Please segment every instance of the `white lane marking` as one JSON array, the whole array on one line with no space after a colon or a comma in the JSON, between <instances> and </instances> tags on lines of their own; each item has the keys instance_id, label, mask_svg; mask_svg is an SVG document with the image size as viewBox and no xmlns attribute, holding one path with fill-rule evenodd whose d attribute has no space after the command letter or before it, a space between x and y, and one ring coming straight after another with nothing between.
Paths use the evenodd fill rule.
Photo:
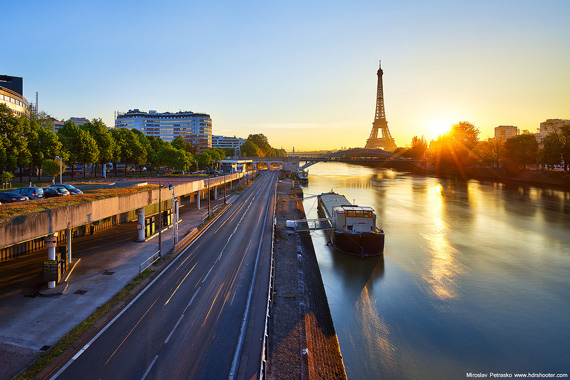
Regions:
<instances>
[{"instance_id":1,"label":"white lane marking","mask_svg":"<svg viewBox=\"0 0 570 380\"><path fill-rule=\"evenodd\" d=\"M263 241L263 235L265 231L266 223L270 207L270 201L272 198L270 194L267 202L265 214L263 220L257 253L247 299L246 306L242 320L238 342L234 355L228 379L230 380L234 380L237 374L239 364L239 360L242 354L245 338L251 306L255 282L256 280L260 255Z\"/></svg>"},{"instance_id":2,"label":"white lane marking","mask_svg":"<svg viewBox=\"0 0 570 380\"><path fill-rule=\"evenodd\" d=\"M158 359L158 355L157 354L153 360L150 365L145 372L142 377L141 380L145 380L146 377L150 371L157 360Z\"/></svg>"},{"instance_id":3,"label":"white lane marking","mask_svg":"<svg viewBox=\"0 0 570 380\"><path fill-rule=\"evenodd\" d=\"M210 269L207 274L202 281L202 283L204 283L209 275L213 269L215 265L215 263Z\"/></svg>"},{"instance_id":4,"label":"white lane marking","mask_svg":"<svg viewBox=\"0 0 570 380\"><path fill-rule=\"evenodd\" d=\"M177 262L181 255L175 257L171 263L162 271L132 300L127 305L123 310L122 310L107 324L85 345L84 345L82 349L55 374L49 380L55 380L84 352L112 325L118 319L157 281L161 278L163 274L168 272L169 268ZM191 243L189 247L192 245Z\"/></svg>"},{"instance_id":5,"label":"white lane marking","mask_svg":"<svg viewBox=\"0 0 570 380\"><path fill-rule=\"evenodd\" d=\"M182 284L193 270L196 267L197 263L196 263L185 276L176 288L172 294L168 299L164 305L165 306L167 305L172 298L176 293Z\"/></svg>"},{"instance_id":6,"label":"white lane marking","mask_svg":"<svg viewBox=\"0 0 570 380\"><path fill-rule=\"evenodd\" d=\"M194 300L201 288L200 286L196 291L191 299L184 310L183 313L186 313L187 310Z\"/></svg>"},{"instance_id":7,"label":"white lane marking","mask_svg":"<svg viewBox=\"0 0 570 380\"><path fill-rule=\"evenodd\" d=\"M170 339L177 328L181 322L184 316L184 314L182 314L176 324L173 328L172 330L165 341L164 344L167 344Z\"/></svg>"}]
</instances>

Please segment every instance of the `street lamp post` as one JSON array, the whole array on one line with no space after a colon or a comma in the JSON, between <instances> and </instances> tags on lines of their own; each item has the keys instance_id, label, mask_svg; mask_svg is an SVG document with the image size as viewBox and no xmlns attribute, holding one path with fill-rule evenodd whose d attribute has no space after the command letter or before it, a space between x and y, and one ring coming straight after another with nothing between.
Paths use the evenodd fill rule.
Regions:
<instances>
[{"instance_id":1,"label":"street lamp post","mask_svg":"<svg viewBox=\"0 0 570 380\"><path fill-rule=\"evenodd\" d=\"M208 194L208 218L210 215L210 168L208 168L208 182L207 186Z\"/></svg>"},{"instance_id":2,"label":"street lamp post","mask_svg":"<svg viewBox=\"0 0 570 380\"><path fill-rule=\"evenodd\" d=\"M226 173L224 169L224 205L228 204L226 202L227 191L226 190L227 187L226 182Z\"/></svg>"},{"instance_id":3,"label":"street lamp post","mask_svg":"<svg viewBox=\"0 0 570 380\"><path fill-rule=\"evenodd\" d=\"M62 159L58 156L54 157L59 160L60 166L60 184L62 184Z\"/></svg>"},{"instance_id":4,"label":"street lamp post","mask_svg":"<svg viewBox=\"0 0 570 380\"><path fill-rule=\"evenodd\" d=\"M161 192L162 186L160 182L159 181L158 187L159 185L159 209L158 213L159 223L159 233L158 238L159 252L159 256L162 257L162 240L161 236L162 228L162 219L161 200Z\"/></svg>"},{"instance_id":5,"label":"street lamp post","mask_svg":"<svg viewBox=\"0 0 570 380\"><path fill-rule=\"evenodd\" d=\"M172 190L172 205L173 223L174 221L173 228L173 248L176 244L178 239L178 211L176 206L177 204L175 196L174 185L170 184L168 189Z\"/></svg>"}]
</instances>

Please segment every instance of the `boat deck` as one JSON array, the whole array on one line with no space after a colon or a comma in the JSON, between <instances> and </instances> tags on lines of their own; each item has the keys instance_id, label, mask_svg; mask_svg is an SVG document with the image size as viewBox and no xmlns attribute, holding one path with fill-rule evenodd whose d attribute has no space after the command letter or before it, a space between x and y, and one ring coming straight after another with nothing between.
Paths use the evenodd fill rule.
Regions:
<instances>
[{"instance_id":1,"label":"boat deck","mask_svg":"<svg viewBox=\"0 0 570 380\"><path fill-rule=\"evenodd\" d=\"M328 193L326 194L322 194L319 196L320 202L323 207L323 211L324 211L327 218L333 218L333 207L340 206L344 206L351 205L350 201L343 195L332 193Z\"/></svg>"}]
</instances>

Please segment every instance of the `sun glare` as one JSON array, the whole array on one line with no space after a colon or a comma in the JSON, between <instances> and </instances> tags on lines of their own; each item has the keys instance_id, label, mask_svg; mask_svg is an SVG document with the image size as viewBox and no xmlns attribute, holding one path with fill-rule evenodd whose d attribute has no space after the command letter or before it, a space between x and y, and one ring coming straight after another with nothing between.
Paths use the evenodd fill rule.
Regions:
<instances>
[{"instance_id":1,"label":"sun glare","mask_svg":"<svg viewBox=\"0 0 570 380\"><path fill-rule=\"evenodd\" d=\"M437 138L440 135L442 135L450 131L451 127L453 123L451 121L442 119L437 119L439 120L433 120L429 122L428 123L429 131L433 138Z\"/></svg>"}]
</instances>

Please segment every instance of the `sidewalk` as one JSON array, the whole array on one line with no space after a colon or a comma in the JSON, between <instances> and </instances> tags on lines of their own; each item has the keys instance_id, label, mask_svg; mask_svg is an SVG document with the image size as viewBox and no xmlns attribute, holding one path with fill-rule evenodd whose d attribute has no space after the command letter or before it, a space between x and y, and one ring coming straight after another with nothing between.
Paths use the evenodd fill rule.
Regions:
<instances>
[{"instance_id":1,"label":"sidewalk","mask_svg":"<svg viewBox=\"0 0 570 380\"><path fill-rule=\"evenodd\" d=\"M46 283L38 293L36 288L20 289L0 292L0 380L10 379L23 369L40 354L59 341L59 339L122 289L139 274L139 265L158 252L158 240L157 235L145 242L134 242L137 234L136 222L119 225L111 229L73 240L72 253L72 263L62 280L69 276L67 281L63 281L53 289L47 289ZM201 210L197 210L195 204L180 208L179 241L189 232L198 226L207 214L208 206L203 202ZM162 253L170 252L173 246L173 232L171 228L162 233ZM223 198L211 202L212 211L224 203ZM228 204L235 197L228 197ZM22 283L29 287L29 281ZM45 255L47 260L47 249Z\"/></svg>"}]
</instances>

